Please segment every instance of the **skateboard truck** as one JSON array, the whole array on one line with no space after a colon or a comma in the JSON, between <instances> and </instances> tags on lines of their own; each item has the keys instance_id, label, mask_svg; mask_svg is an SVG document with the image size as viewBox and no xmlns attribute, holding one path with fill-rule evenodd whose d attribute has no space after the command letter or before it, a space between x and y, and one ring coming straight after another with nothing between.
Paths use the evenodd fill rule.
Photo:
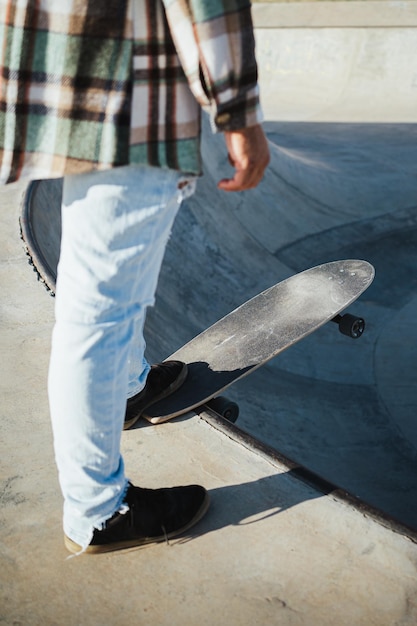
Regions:
<instances>
[{"instance_id":1,"label":"skateboard truck","mask_svg":"<svg viewBox=\"0 0 417 626\"><path fill-rule=\"evenodd\" d=\"M230 400L224 396L219 396L210 400L206 403L208 407L229 421L235 423L239 415L239 408L238 404Z\"/></svg>"},{"instance_id":2,"label":"skateboard truck","mask_svg":"<svg viewBox=\"0 0 417 626\"><path fill-rule=\"evenodd\" d=\"M331 320L339 325L339 330L341 333L354 339L360 338L365 329L365 319L349 314L342 315L338 314Z\"/></svg>"}]
</instances>

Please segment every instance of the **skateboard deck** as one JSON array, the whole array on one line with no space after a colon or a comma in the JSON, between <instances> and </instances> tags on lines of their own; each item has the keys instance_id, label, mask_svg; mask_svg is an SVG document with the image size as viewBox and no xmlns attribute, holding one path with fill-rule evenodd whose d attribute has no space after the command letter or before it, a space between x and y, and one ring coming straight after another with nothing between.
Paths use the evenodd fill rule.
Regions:
<instances>
[{"instance_id":1,"label":"skateboard deck","mask_svg":"<svg viewBox=\"0 0 417 626\"><path fill-rule=\"evenodd\" d=\"M374 277L374 268L369 262L358 260L344 260L331 262L304 271L278 283L240 306L193 339L168 358L184 361L188 366L188 376L182 387L170 396L146 409L144 417L152 423L160 423L181 415L204 404L223 393L230 385L252 372L329 321L340 317L340 313L353 302L369 287Z\"/></svg>"}]
</instances>

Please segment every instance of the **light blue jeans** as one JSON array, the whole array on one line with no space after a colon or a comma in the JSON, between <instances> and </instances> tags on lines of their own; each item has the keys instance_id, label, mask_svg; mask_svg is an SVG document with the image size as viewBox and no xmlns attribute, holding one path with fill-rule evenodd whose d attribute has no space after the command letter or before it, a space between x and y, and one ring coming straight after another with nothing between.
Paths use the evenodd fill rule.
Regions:
<instances>
[{"instance_id":1,"label":"light blue jeans","mask_svg":"<svg viewBox=\"0 0 417 626\"><path fill-rule=\"evenodd\" d=\"M184 183L179 172L139 166L128 166L109 170L65 177L63 192L61 253L58 269L55 309L56 320L53 332L48 387L56 460L64 502L64 533L83 548L90 543L94 529L98 529L121 507L127 486L120 446L127 398L142 390L150 367L144 357L145 343L142 332L147 307L153 304L160 267L174 220L182 199L194 191L195 181Z\"/></svg>"}]
</instances>

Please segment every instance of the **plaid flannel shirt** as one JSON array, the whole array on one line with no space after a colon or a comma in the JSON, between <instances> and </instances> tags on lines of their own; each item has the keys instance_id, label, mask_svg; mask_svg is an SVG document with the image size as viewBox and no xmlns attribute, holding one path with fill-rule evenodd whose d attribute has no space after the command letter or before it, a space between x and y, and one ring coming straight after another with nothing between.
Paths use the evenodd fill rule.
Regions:
<instances>
[{"instance_id":1,"label":"plaid flannel shirt","mask_svg":"<svg viewBox=\"0 0 417 626\"><path fill-rule=\"evenodd\" d=\"M253 125L260 121L256 66L250 4L247 0L86 0L0 0L0 183L6 183L22 178L45 178L134 163L175 169L187 173L200 174L200 107L209 107L214 130L231 130Z\"/></svg>"}]
</instances>

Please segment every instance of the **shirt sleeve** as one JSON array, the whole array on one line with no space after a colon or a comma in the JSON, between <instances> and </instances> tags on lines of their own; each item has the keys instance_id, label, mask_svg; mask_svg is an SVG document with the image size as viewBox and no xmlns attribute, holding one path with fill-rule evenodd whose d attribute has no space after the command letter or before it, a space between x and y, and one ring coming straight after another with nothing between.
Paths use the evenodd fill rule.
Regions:
<instances>
[{"instance_id":1,"label":"shirt sleeve","mask_svg":"<svg viewBox=\"0 0 417 626\"><path fill-rule=\"evenodd\" d=\"M181 64L186 75L191 89L200 105L209 109L213 130L218 131L235 130L255 125L262 120L257 79L257 66L255 56L255 44L250 2L246 0L163 0L168 22Z\"/></svg>"}]
</instances>

